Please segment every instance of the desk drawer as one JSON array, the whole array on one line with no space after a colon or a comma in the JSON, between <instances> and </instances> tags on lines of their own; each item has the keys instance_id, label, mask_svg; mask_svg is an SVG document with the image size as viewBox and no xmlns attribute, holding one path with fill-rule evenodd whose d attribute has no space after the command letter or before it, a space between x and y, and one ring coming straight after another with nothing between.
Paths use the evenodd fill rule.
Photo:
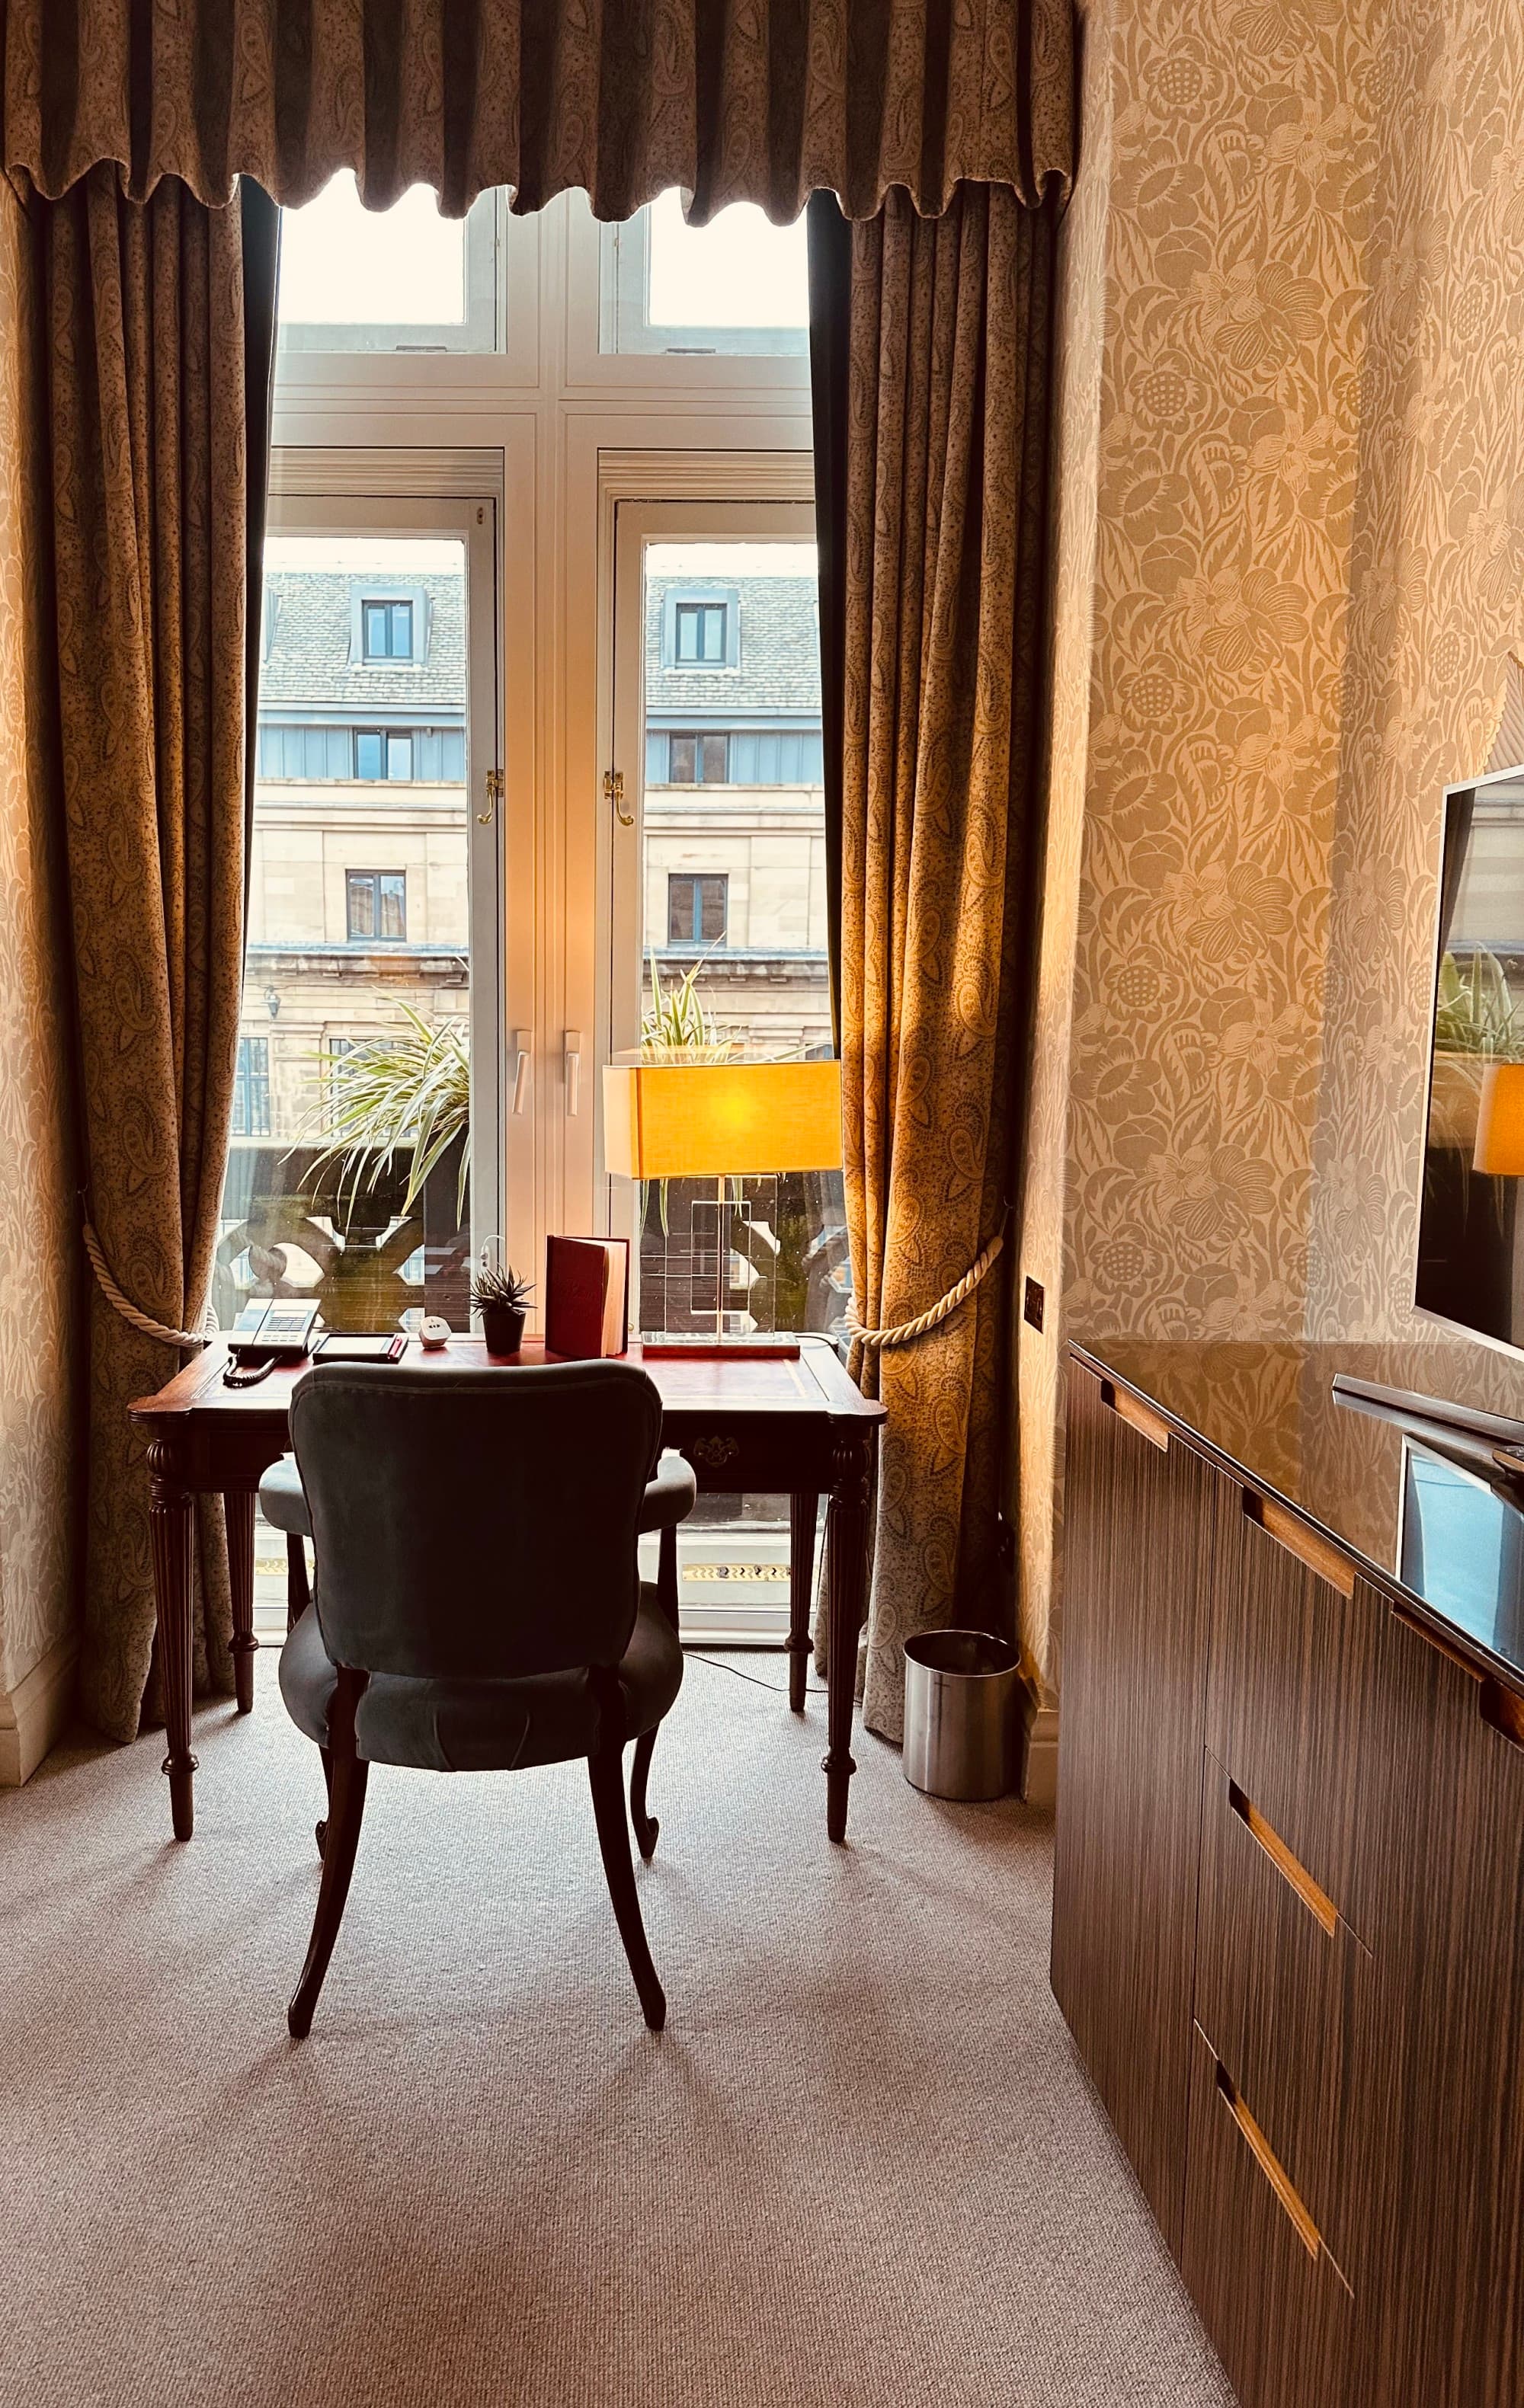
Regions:
<instances>
[{"instance_id":1,"label":"desk drawer","mask_svg":"<svg viewBox=\"0 0 1524 2408\"><path fill-rule=\"evenodd\" d=\"M1318 1887L1247 1797L1210 1755L1205 1762L1195 2016L1254 2108L1272 2146L1343 2270L1355 2281L1369 2203L1359 2128L1368 2070L1376 1981L1373 1961L1331 1899Z\"/></svg>"},{"instance_id":2,"label":"desk drawer","mask_svg":"<svg viewBox=\"0 0 1524 2408\"><path fill-rule=\"evenodd\" d=\"M1350 2291L1308 2208L1274 2156L1248 2094L1198 2026L1193 2035L1189 2137L1182 2268L1188 2286L1243 2408L1340 2408L1348 2397L1354 2304Z\"/></svg>"},{"instance_id":3,"label":"desk drawer","mask_svg":"<svg viewBox=\"0 0 1524 2408\"><path fill-rule=\"evenodd\" d=\"M1272 1499L1225 1483L1219 1511L1206 1733L1209 1749L1357 1933L1369 1940L1369 1900L1362 1895L1366 1860L1360 1841L1369 1775L1366 1759L1376 1654L1387 1606L1357 1576L1350 1562Z\"/></svg>"}]
</instances>

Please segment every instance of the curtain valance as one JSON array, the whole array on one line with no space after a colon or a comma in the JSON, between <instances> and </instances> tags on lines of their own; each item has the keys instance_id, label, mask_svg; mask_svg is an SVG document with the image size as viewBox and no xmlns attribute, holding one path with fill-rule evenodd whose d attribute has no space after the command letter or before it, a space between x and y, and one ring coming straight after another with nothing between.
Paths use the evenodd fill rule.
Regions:
<instances>
[{"instance_id":1,"label":"curtain valance","mask_svg":"<svg viewBox=\"0 0 1524 2408\"><path fill-rule=\"evenodd\" d=\"M283 206L309 200L339 167L353 168L367 206L383 208L417 181L435 188L447 213L462 214L482 189L506 184L525 214L568 187L584 189L598 218L621 221L665 188L689 189L697 223L734 200L756 201L779 222L798 217L812 189L835 190L851 218L873 217L890 188L903 188L922 215L942 213L959 181L1009 184L1033 204L1071 173L1073 39L1071 0L0 0L4 163L56 199L100 162L118 162L130 197L146 198L164 177L178 177L207 205L225 202L237 175L249 174Z\"/></svg>"}]
</instances>

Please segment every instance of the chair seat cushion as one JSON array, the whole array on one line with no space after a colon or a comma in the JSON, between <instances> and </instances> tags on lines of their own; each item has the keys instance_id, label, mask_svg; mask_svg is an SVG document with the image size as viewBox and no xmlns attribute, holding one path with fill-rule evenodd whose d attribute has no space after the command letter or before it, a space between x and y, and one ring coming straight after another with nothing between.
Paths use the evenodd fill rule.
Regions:
<instances>
[{"instance_id":1,"label":"chair seat cushion","mask_svg":"<svg viewBox=\"0 0 1524 2408\"><path fill-rule=\"evenodd\" d=\"M260 1482L259 1503L267 1525L288 1534L309 1538L311 1534L310 1514L294 1454L287 1454L266 1469Z\"/></svg>"},{"instance_id":2,"label":"chair seat cushion","mask_svg":"<svg viewBox=\"0 0 1524 2408\"><path fill-rule=\"evenodd\" d=\"M659 1457L655 1470L646 1487L638 1520L638 1531L649 1532L678 1525L691 1513L697 1499L697 1480L690 1464L674 1450L665 1450Z\"/></svg>"},{"instance_id":3,"label":"chair seat cushion","mask_svg":"<svg viewBox=\"0 0 1524 2408\"><path fill-rule=\"evenodd\" d=\"M556 1762L593 1752L607 1737L596 1675L581 1669L507 1681L457 1681L372 1675L355 1715L358 1754L368 1761L442 1770L510 1770ZM626 1740L655 1727L676 1698L683 1676L682 1650L649 1585L643 1585L630 1643L615 1670ZM337 1683L337 1671L324 1647L315 1608L308 1608L284 1643L280 1661L280 1691L294 1721L317 1745L327 1745L327 1709Z\"/></svg>"}]
</instances>

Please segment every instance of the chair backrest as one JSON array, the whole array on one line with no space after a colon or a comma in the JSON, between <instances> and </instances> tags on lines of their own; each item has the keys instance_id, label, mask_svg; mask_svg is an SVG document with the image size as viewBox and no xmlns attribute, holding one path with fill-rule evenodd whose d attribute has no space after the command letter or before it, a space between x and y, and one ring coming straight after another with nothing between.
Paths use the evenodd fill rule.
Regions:
<instances>
[{"instance_id":1,"label":"chair backrest","mask_svg":"<svg viewBox=\"0 0 1524 2408\"><path fill-rule=\"evenodd\" d=\"M602 1361L540 1367L486 1368L318 1365L297 1386L291 1411L292 1437L313 1523L318 1620L330 1657L359 1670L437 1679L509 1678L618 1662L629 1641L638 1604L637 1530L641 1497L659 1453L661 1403L653 1381L636 1366Z\"/></svg>"}]
</instances>

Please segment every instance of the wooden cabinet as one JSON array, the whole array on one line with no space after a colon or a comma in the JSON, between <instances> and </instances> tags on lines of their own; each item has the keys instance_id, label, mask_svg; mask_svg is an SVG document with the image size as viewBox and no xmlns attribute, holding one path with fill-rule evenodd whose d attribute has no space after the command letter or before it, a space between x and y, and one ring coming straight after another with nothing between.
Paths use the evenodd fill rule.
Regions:
<instances>
[{"instance_id":1,"label":"wooden cabinet","mask_svg":"<svg viewBox=\"0 0 1524 2408\"><path fill-rule=\"evenodd\" d=\"M1179 2257L1183 2212L1201 1773L1212 1546L1218 1476L1128 1396L1076 1368L1071 1390L1066 1529L1067 1608L1052 1983L1099 2092L1171 2248Z\"/></svg>"},{"instance_id":2,"label":"wooden cabinet","mask_svg":"<svg viewBox=\"0 0 1524 2408\"><path fill-rule=\"evenodd\" d=\"M1079 1363L1072 1369L1066 1484L1066 1624L1053 1956L1054 1991L1244 2408L1518 2408L1524 2386L1524 1700L1498 1685L1282 1500L1242 1478L1143 1398Z\"/></svg>"}]
</instances>

